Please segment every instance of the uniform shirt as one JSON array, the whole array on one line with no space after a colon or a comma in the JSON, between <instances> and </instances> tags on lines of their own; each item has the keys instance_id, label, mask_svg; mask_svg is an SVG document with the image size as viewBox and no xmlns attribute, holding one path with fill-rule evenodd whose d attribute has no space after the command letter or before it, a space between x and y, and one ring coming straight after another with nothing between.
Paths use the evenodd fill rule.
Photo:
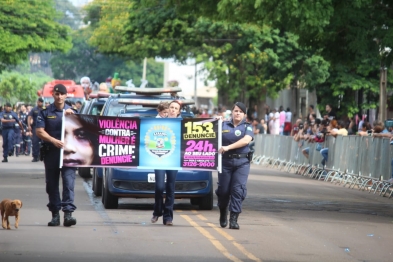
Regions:
<instances>
[{"instance_id":1,"label":"uniform shirt","mask_svg":"<svg viewBox=\"0 0 393 262\"><path fill-rule=\"evenodd\" d=\"M223 146L227 146L236 142L241 139L246 135L248 135L254 138L253 130L251 125L249 124L244 120L237 126L235 127L232 121L232 119L229 121L224 121L222 125L222 144ZM229 154L234 154L232 153L241 154L250 152L248 144L246 146L239 148L234 149L227 152Z\"/></svg>"},{"instance_id":2,"label":"uniform shirt","mask_svg":"<svg viewBox=\"0 0 393 262\"><path fill-rule=\"evenodd\" d=\"M15 119L15 122L2 122L2 126L7 129L10 128L14 128L16 123L16 125L18 125L19 119L16 113L12 111L8 113L9 112L3 111L1 114L1 118L10 120L11 119Z\"/></svg>"},{"instance_id":3,"label":"uniform shirt","mask_svg":"<svg viewBox=\"0 0 393 262\"><path fill-rule=\"evenodd\" d=\"M22 124L26 129L27 124L28 116L27 110L26 112L22 113L24 112L20 112L20 119L22 123Z\"/></svg>"},{"instance_id":4,"label":"uniform shirt","mask_svg":"<svg viewBox=\"0 0 393 262\"><path fill-rule=\"evenodd\" d=\"M41 109L42 110L46 108L44 106L42 109L37 106L33 108L32 108L28 115L32 117L33 122L32 122L31 126L34 127L37 125L37 118L40 113Z\"/></svg>"},{"instance_id":5,"label":"uniform shirt","mask_svg":"<svg viewBox=\"0 0 393 262\"><path fill-rule=\"evenodd\" d=\"M53 103L46 107L45 109L41 110L37 118L37 128L44 128L45 131L51 136L59 140L61 139L62 126L62 122L63 110L61 110L57 109ZM72 107L66 104L64 106L64 111Z\"/></svg>"}]
</instances>

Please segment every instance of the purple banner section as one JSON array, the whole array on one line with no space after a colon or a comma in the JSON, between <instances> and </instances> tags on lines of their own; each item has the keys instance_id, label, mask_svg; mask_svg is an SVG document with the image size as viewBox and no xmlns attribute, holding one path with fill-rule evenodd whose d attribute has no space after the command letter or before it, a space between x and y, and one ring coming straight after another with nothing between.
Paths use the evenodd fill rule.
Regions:
<instances>
[{"instance_id":1,"label":"purple banner section","mask_svg":"<svg viewBox=\"0 0 393 262\"><path fill-rule=\"evenodd\" d=\"M217 170L218 166L218 119L183 119L182 124L182 141L181 145L182 151L182 159L181 164L184 169L192 169L199 168L211 170Z\"/></svg>"}]
</instances>

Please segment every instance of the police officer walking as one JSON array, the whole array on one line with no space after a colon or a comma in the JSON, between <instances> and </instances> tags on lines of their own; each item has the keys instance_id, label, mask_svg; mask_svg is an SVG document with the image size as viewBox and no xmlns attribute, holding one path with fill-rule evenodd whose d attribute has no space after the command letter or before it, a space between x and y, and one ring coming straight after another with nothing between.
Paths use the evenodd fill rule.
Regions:
<instances>
[{"instance_id":1,"label":"police officer walking","mask_svg":"<svg viewBox=\"0 0 393 262\"><path fill-rule=\"evenodd\" d=\"M28 117L27 123L28 125L28 131L33 133L32 134L32 154L33 158L32 162L38 162L39 153L40 147L40 140L36 134L36 130L37 118L41 110L44 109L43 104L44 100L42 98L38 98L36 106L30 110Z\"/></svg>"},{"instance_id":2,"label":"police officer walking","mask_svg":"<svg viewBox=\"0 0 393 262\"><path fill-rule=\"evenodd\" d=\"M246 122L245 113L246 115L246 106L240 102L236 102L232 110L232 118L228 121L224 121L222 127L222 146L219 150L219 153L222 154L222 172L218 174L218 187L216 191L216 194L218 198L218 204L220 211L220 226L224 228L228 225L227 213L228 203L229 205L230 216L229 227L231 229L239 229L239 226L237 222L238 217L242 210L242 203L246 196L247 192L246 186L250 168L250 153L249 144L253 139L254 136L252 128L250 124Z\"/></svg>"},{"instance_id":3,"label":"police officer walking","mask_svg":"<svg viewBox=\"0 0 393 262\"><path fill-rule=\"evenodd\" d=\"M19 117L21 121L24 128L25 132L22 136L22 143L21 154L25 154L26 156L30 155L31 141L31 134L29 130L28 129L28 123L27 125L28 117L28 113L25 105L21 105L20 114L19 112Z\"/></svg>"},{"instance_id":4,"label":"police officer walking","mask_svg":"<svg viewBox=\"0 0 393 262\"><path fill-rule=\"evenodd\" d=\"M50 104L47 108L41 111L37 119L36 133L38 137L44 141L44 145L45 151L43 155L44 159L46 183L46 191L49 197L49 202L47 206L52 213L52 219L48 224L48 226L60 226L60 216L59 212L61 209L64 213L64 226L69 227L76 224L76 219L72 216L72 212L77 208L74 204L74 189L76 168L72 167L65 167L59 168L60 164L60 153L64 145L61 140L62 124L63 110L66 115L75 113L75 110L65 103L65 99L67 98L67 90L65 86L61 84L54 85L53 91L54 103ZM62 197L62 200L60 196L59 185L59 178L61 172L63 188Z\"/></svg>"},{"instance_id":5,"label":"police officer walking","mask_svg":"<svg viewBox=\"0 0 393 262\"><path fill-rule=\"evenodd\" d=\"M8 156L12 156L14 149L14 134L15 124L18 124L21 130L23 130L23 127L16 113L12 111L12 108L10 103L6 103L5 105L5 109L1 114L2 131L3 143L3 158L2 162L8 162Z\"/></svg>"}]
</instances>

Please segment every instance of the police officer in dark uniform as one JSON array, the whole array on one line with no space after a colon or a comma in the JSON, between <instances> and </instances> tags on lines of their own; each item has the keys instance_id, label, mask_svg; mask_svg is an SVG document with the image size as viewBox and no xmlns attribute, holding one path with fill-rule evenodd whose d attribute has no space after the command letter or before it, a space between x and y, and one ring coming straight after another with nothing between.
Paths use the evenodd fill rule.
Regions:
<instances>
[{"instance_id":1,"label":"police officer in dark uniform","mask_svg":"<svg viewBox=\"0 0 393 262\"><path fill-rule=\"evenodd\" d=\"M253 139L254 134L253 133L252 126L246 122L246 106L240 102L236 102L232 110L232 118L228 121L224 121L222 127L222 146L219 150L219 153L222 154L222 172L218 174L218 187L216 191L216 194L218 198L218 204L220 211L220 227L226 227L228 223L227 214L227 208L229 203L230 219L229 229L239 229L239 226L237 222L238 217L242 210L242 201L245 199L247 192L246 186L250 168L250 153L249 144Z\"/></svg>"},{"instance_id":2,"label":"police officer in dark uniform","mask_svg":"<svg viewBox=\"0 0 393 262\"><path fill-rule=\"evenodd\" d=\"M43 154L45 168L46 186L46 191L49 197L49 202L47 206L52 213L52 219L48 224L48 226L60 226L60 216L59 212L61 209L64 213L64 226L68 227L76 224L76 219L72 216L72 212L77 208L74 204L74 189L76 168L72 167L65 167L59 168L60 164L60 157L61 149L64 145L61 139L63 109L66 115L75 113L76 111L69 105L65 103L67 96L67 90L65 86L61 84L54 85L53 91L54 103L50 104L47 108L41 111L37 119L36 133L39 138L43 140L43 147L45 151ZM62 200L60 196L59 185L59 178L61 172L63 188L62 197Z\"/></svg>"},{"instance_id":3,"label":"police officer in dark uniform","mask_svg":"<svg viewBox=\"0 0 393 262\"><path fill-rule=\"evenodd\" d=\"M30 155L31 143L31 138L30 131L28 131L28 123L27 125L28 117L28 113L25 105L21 105L21 110L19 114L19 117L21 121L25 131L23 135L22 136L22 143L21 154L25 154L26 156Z\"/></svg>"},{"instance_id":4,"label":"police officer in dark uniform","mask_svg":"<svg viewBox=\"0 0 393 262\"><path fill-rule=\"evenodd\" d=\"M40 147L40 140L36 134L36 130L37 118L40 113L41 109L42 110L46 108L42 106L44 101L42 98L38 98L37 102L37 106L31 109L28 116L28 122L27 120L28 126L28 131L33 133L32 134L32 154L33 158L32 162L38 162L39 153Z\"/></svg>"},{"instance_id":5,"label":"police officer in dark uniform","mask_svg":"<svg viewBox=\"0 0 393 262\"><path fill-rule=\"evenodd\" d=\"M21 130L23 130L23 127L16 113L12 111L12 108L10 103L6 103L5 105L5 109L1 114L2 131L3 143L3 158L2 162L8 162L8 156L10 156L13 154L14 146L14 134L15 124L18 124Z\"/></svg>"}]
</instances>

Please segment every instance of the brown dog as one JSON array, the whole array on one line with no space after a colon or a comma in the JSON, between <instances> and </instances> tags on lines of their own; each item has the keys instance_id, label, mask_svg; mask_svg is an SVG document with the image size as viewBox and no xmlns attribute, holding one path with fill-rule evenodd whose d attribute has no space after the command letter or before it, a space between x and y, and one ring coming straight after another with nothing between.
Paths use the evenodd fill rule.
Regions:
<instances>
[{"instance_id":1,"label":"brown dog","mask_svg":"<svg viewBox=\"0 0 393 262\"><path fill-rule=\"evenodd\" d=\"M19 199L12 200L8 199L4 199L0 204L0 208L2 221L2 227L5 229L11 229L11 227L9 221L9 216L15 216L15 228L18 228L19 218L19 211L21 207L22 209L22 201L18 200Z\"/></svg>"}]
</instances>

